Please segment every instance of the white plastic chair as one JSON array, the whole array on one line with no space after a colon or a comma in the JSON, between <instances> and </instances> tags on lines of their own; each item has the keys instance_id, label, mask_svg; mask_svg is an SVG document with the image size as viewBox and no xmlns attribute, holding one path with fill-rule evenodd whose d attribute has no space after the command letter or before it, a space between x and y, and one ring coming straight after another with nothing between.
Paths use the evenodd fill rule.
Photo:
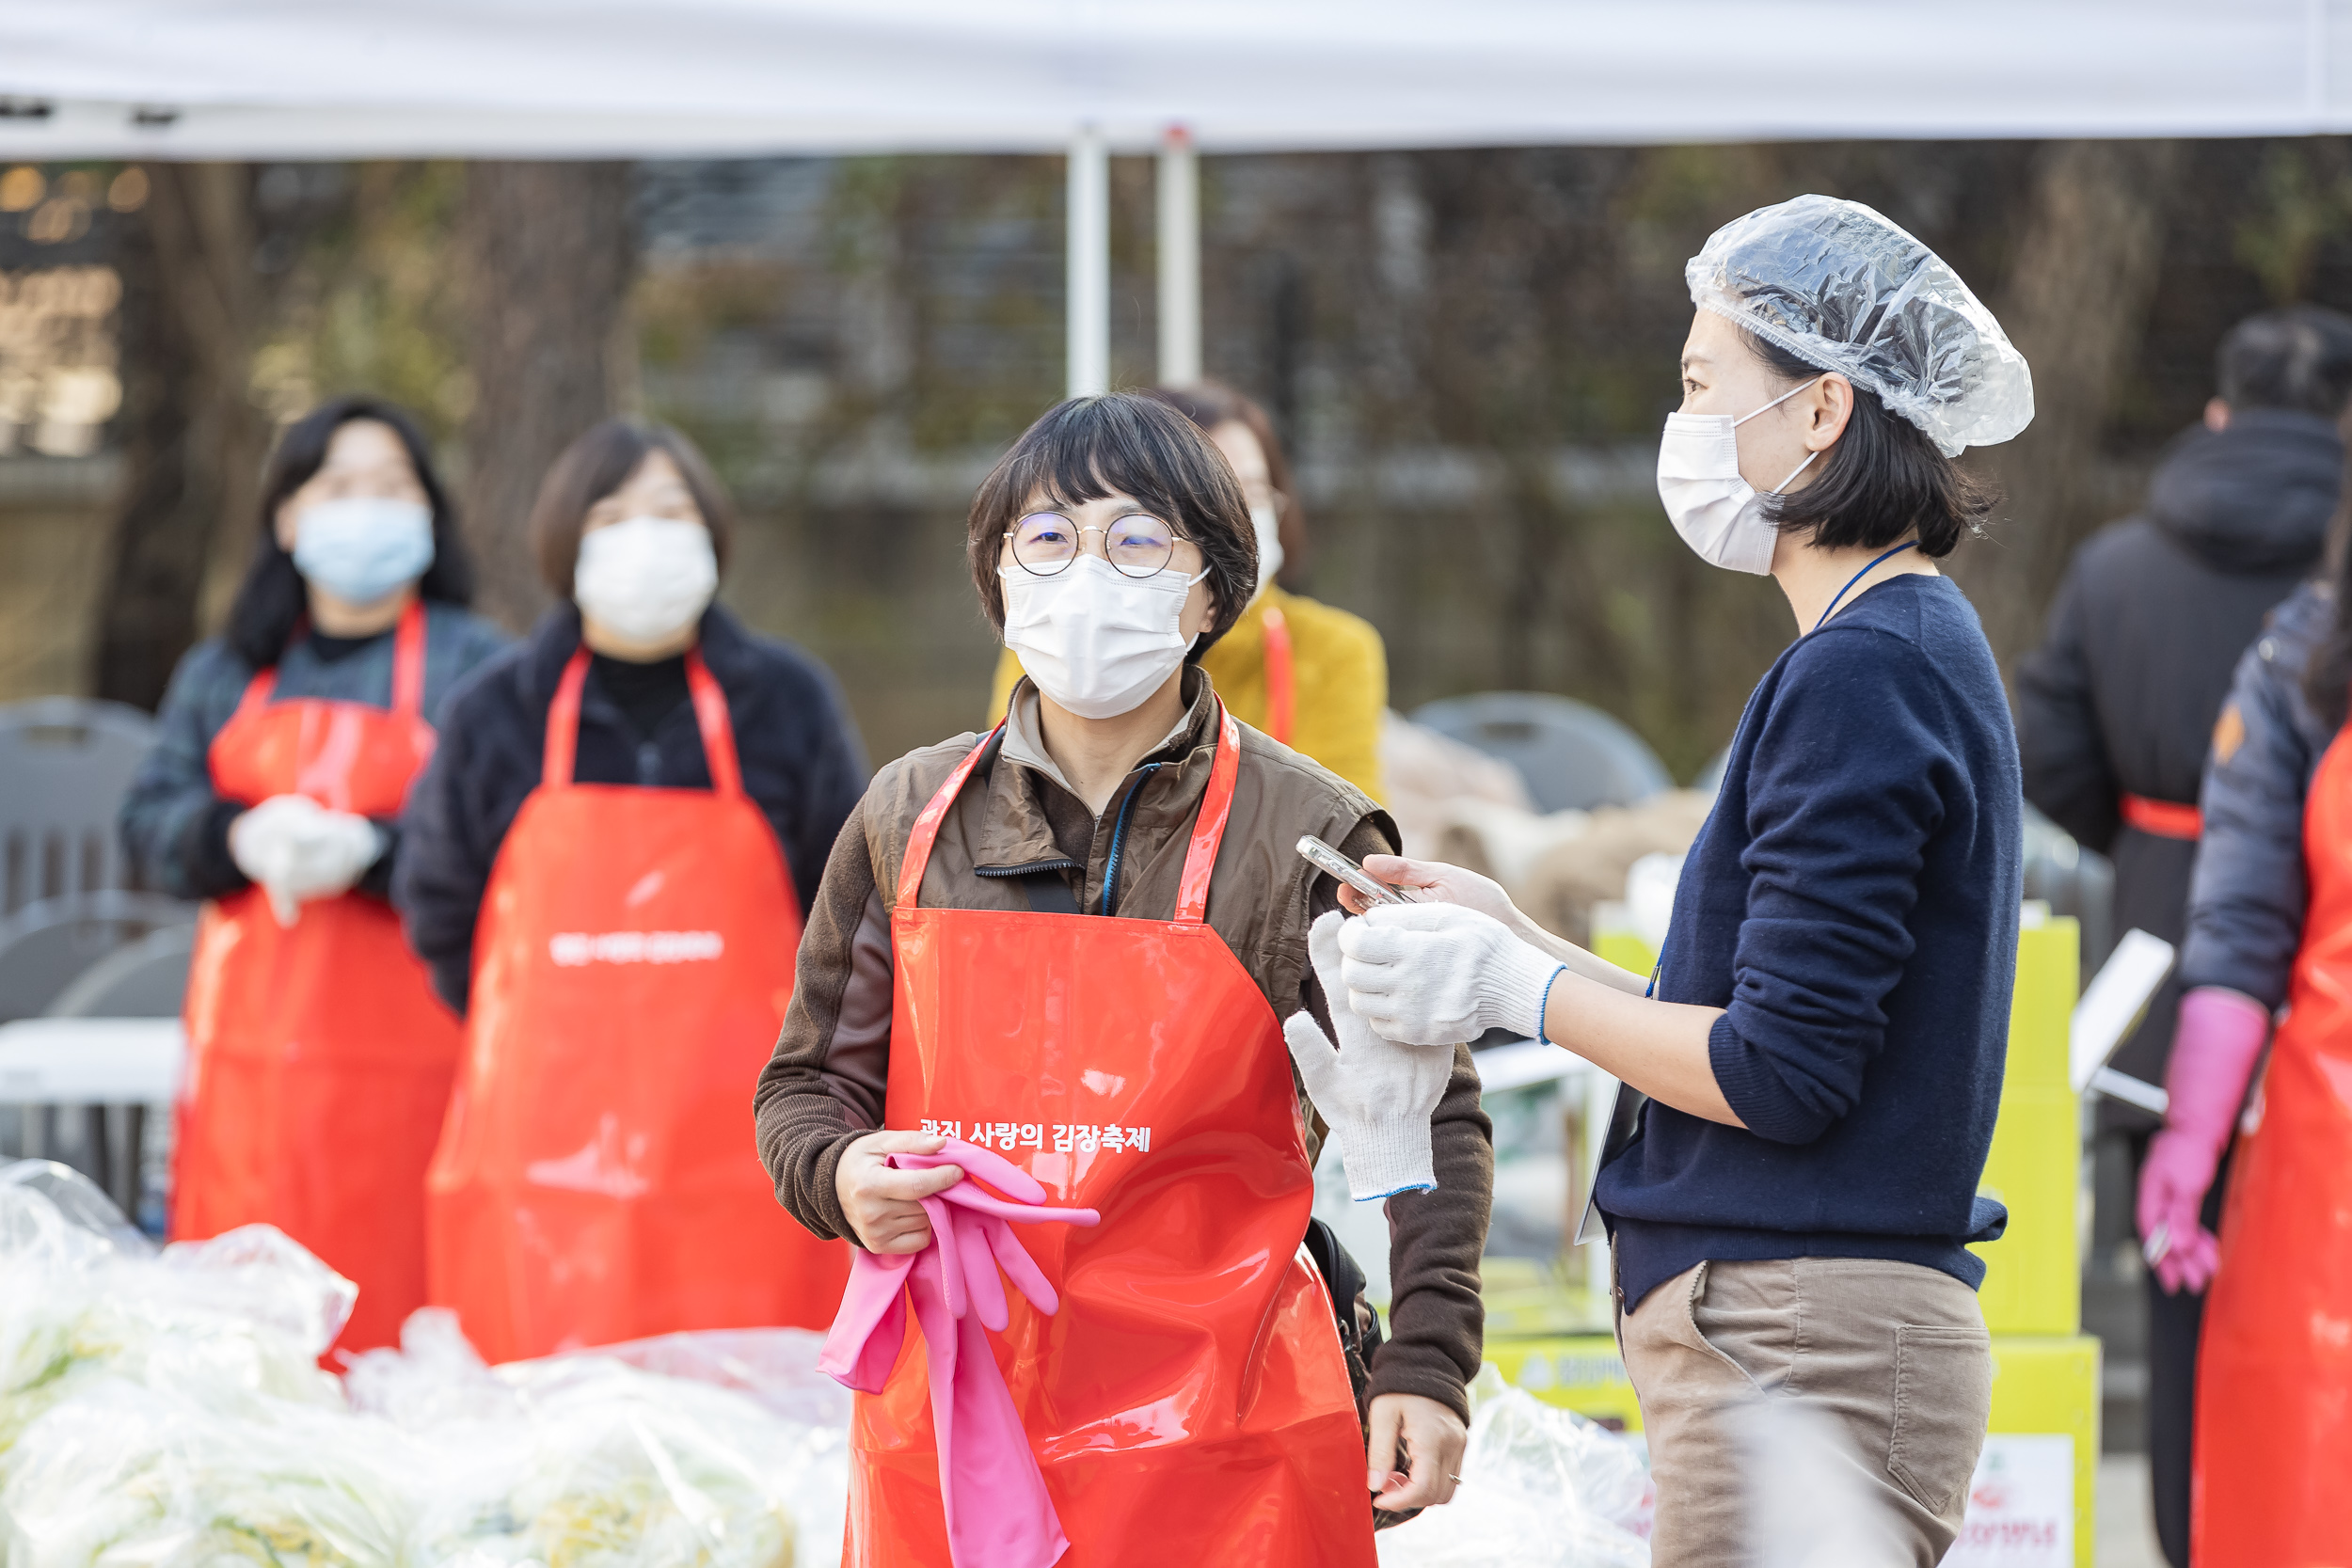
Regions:
<instances>
[{"instance_id":1,"label":"white plastic chair","mask_svg":"<svg viewBox=\"0 0 2352 1568\"><path fill-rule=\"evenodd\" d=\"M53 696L0 706L0 914L10 914L34 902L72 894L130 888L135 883L118 832L118 812L139 766L154 744L158 729L148 716L123 704Z\"/></svg>"}]
</instances>

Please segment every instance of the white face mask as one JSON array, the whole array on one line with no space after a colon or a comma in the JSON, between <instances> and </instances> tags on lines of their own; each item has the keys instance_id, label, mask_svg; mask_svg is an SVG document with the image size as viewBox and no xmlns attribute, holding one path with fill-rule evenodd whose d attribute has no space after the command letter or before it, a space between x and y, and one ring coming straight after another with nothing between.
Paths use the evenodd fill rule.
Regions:
<instances>
[{"instance_id":1,"label":"white face mask","mask_svg":"<svg viewBox=\"0 0 2352 1568\"><path fill-rule=\"evenodd\" d=\"M1251 507L1250 514L1258 547L1258 564L1257 592L1263 593L1278 573L1284 561L1284 554L1279 532L1279 512L1271 504Z\"/></svg>"},{"instance_id":2,"label":"white face mask","mask_svg":"<svg viewBox=\"0 0 2352 1568\"><path fill-rule=\"evenodd\" d=\"M299 516L293 559L297 571L309 580L352 605L376 604L423 575L435 558L431 510L421 503L396 499L362 497L326 500L310 505Z\"/></svg>"},{"instance_id":3,"label":"white face mask","mask_svg":"<svg viewBox=\"0 0 2352 1568\"><path fill-rule=\"evenodd\" d=\"M1190 587L1208 574L1188 578L1168 569L1142 578L1126 577L1098 556L1082 553L1069 567L1043 578L1016 565L1000 569L1006 610L1005 641L1042 692L1070 712L1089 719L1108 719L1136 709L1180 667L1190 645L1180 626Z\"/></svg>"},{"instance_id":4,"label":"white face mask","mask_svg":"<svg viewBox=\"0 0 2352 1568\"><path fill-rule=\"evenodd\" d=\"M1723 568L1762 575L1770 573L1777 531L1764 515L1763 499L1740 475L1735 428L1814 385L1809 380L1746 416L1669 414L1661 444L1657 478L1659 494L1678 536L1704 560ZM1811 452L1772 493L1779 494L1820 454Z\"/></svg>"},{"instance_id":5,"label":"white face mask","mask_svg":"<svg viewBox=\"0 0 2352 1568\"><path fill-rule=\"evenodd\" d=\"M715 594L719 574L709 532L700 522L639 515L582 534L575 573L574 598L583 614L633 642L653 642L671 638L699 619Z\"/></svg>"}]
</instances>

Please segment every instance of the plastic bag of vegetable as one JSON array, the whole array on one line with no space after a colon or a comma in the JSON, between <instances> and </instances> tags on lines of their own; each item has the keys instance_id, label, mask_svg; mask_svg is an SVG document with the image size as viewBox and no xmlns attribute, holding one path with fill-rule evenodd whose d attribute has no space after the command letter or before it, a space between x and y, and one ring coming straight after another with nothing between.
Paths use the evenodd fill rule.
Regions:
<instances>
[{"instance_id":1,"label":"plastic bag of vegetable","mask_svg":"<svg viewBox=\"0 0 2352 1568\"><path fill-rule=\"evenodd\" d=\"M744 1391L647 1371L620 1359L632 1346L485 1368L448 1313L426 1308L405 1325L401 1349L371 1352L355 1359L346 1382L356 1405L390 1420L430 1453L420 1529L419 1560L441 1568L791 1568L806 1538L810 1563L837 1560L841 1502L821 1496L830 1486L847 1494L842 1433L780 1419ZM691 1336L673 1336L666 1354L692 1358Z\"/></svg>"},{"instance_id":2,"label":"plastic bag of vegetable","mask_svg":"<svg viewBox=\"0 0 2352 1568\"><path fill-rule=\"evenodd\" d=\"M205 1242L177 1243L155 1255L86 1178L52 1162L22 1161L0 1166L0 1477L8 1473L9 1451L34 1419L87 1386L110 1378L184 1394L201 1407L222 1412L248 1409L257 1398L313 1406L340 1406L341 1390L316 1361L349 1312L357 1289L273 1227L248 1227Z\"/></svg>"},{"instance_id":3,"label":"plastic bag of vegetable","mask_svg":"<svg viewBox=\"0 0 2352 1568\"><path fill-rule=\"evenodd\" d=\"M262 1415L223 1413L180 1392L103 1377L86 1385L28 1427L11 1454L0 1504L9 1530L8 1568L223 1568L250 1563L280 1568L406 1568L417 1504L407 1485L417 1462L395 1429L331 1407L282 1403Z\"/></svg>"},{"instance_id":4,"label":"plastic bag of vegetable","mask_svg":"<svg viewBox=\"0 0 2352 1568\"><path fill-rule=\"evenodd\" d=\"M1380 1568L1646 1568L1650 1485L1645 1467L1632 1445L1580 1416L1540 1402L1522 1390L1505 1386L1490 1365L1473 1387L1476 1403L1459 1486L1452 1501L1377 1535Z\"/></svg>"},{"instance_id":5,"label":"plastic bag of vegetable","mask_svg":"<svg viewBox=\"0 0 2352 1568\"><path fill-rule=\"evenodd\" d=\"M281 1233L262 1226L154 1253L85 1180L58 1167L0 1166L0 1528L8 1568L223 1568L252 1562L289 1568L787 1568L837 1562L847 1486L847 1396L814 1370L819 1337L784 1329L684 1334L492 1369L481 1363L450 1314L428 1309L411 1318L401 1349L358 1356L340 1381L315 1365L349 1311L354 1289Z\"/></svg>"}]
</instances>

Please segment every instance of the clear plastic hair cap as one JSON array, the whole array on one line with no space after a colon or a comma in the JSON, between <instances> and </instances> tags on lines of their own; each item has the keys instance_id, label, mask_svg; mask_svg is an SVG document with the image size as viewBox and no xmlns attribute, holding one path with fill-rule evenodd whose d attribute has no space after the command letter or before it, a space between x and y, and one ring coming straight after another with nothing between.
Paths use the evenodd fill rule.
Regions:
<instances>
[{"instance_id":1,"label":"clear plastic hair cap","mask_svg":"<svg viewBox=\"0 0 2352 1568\"><path fill-rule=\"evenodd\" d=\"M2030 371L1995 319L1947 263L1899 227L1862 203L1808 194L1752 213L1719 229L1685 267L1694 306L1716 312L1820 369L1840 372L1925 432L1945 455L2010 439L2028 425L2034 412Z\"/></svg>"}]
</instances>

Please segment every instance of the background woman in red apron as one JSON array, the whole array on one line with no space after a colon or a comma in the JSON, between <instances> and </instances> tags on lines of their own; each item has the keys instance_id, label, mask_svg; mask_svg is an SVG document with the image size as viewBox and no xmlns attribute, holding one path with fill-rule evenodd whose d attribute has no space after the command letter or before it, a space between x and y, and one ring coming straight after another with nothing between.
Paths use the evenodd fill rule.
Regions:
<instances>
[{"instance_id":1,"label":"background woman in red apron","mask_svg":"<svg viewBox=\"0 0 2352 1568\"><path fill-rule=\"evenodd\" d=\"M813 1238L782 1216L741 1123L745 1090L770 1050L789 996L803 899L865 780L863 753L828 673L801 650L752 634L712 600L730 530L724 496L691 445L674 432L612 420L583 435L549 470L532 522L544 577L567 601L453 702L444 743L418 794L395 897L443 995L467 1014L466 1057L428 1185L431 1291L493 1361L689 1328L826 1324L847 1276L847 1248Z\"/></svg>"},{"instance_id":2,"label":"background woman in red apron","mask_svg":"<svg viewBox=\"0 0 2352 1568\"><path fill-rule=\"evenodd\" d=\"M915 752L881 771L834 849L811 920L793 1006L757 1096L760 1143L783 1202L811 1229L889 1254L921 1250L930 1233L918 1198L956 1178L885 1167L891 1151L937 1149L942 1133L992 1148L1038 1179L1053 1203L1099 1209L1100 1226L1022 1234L1061 1303L1050 1320L1019 1307L993 1346L1070 1547L1067 1564L1371 1564L1374 1509L1407 1511L1450 1497L1482 1336L1474 1282L1491 1190L1491 1147L1467 1051L1458 1051L1428 1126L1436 1188L1392 1196L1393 1337L1370 1358L1369 1453L1330 1298L1304 1250L1321 1121L1306 1112L1278 1019L1327 1008L1307 957L1308 927L1334 895L1291 847L1306 832L1361 856L1394 842L1388 817L1344 782L1231 719L1196 662L1256 592L1256 540L1232 471L1191 422L1150 397L1119 395L1066 403L1032 427L984 483L971 514L971 555L984 610L1027 665L1002 729ZM942 1564L946 1549L922 1347L912 1335L885 1390L857 1402L848 1561Z\"/></svg>"},{"instance_id":3,"label":"background woman in red apron","mask_svg":"<svg viewBox=\"0 0 2352 1568\"><path fill-rule=\"evenodd\" d=\"M1244 611L1199 661L1235 717L1325 767L1377 801L1385 800L1379 744L1388 699L1386 653L1379 632L1361 617L1296 591L1305 578L1310 540L1288 465L1264 410L1254 401L1217 383L1145 391L1181 411L1207 435L1239 480L1259 552L1255 590ZM1012 689L1024 673L1018 655L1009 647L999 659L992 696L991 721L1004 718Z\"/></svg>"},{"instance_id":4,"label":"background woman in red apron","mask_svg":"<svg viewBox=\"0 0 2352 1568\"><path fill-rule=\"evenodd\" d=\"M2164 1290L2206 1293L2199 1357L2188 1556L2202 1568L2352 1560L2352 1517L2342 1504L2352 1459L2352 767L2345 733L2352 620L2344 613L2352 563L2282 603L2241 660L2213 740L2201 796L2203 817L2180 976L2185 989L2167 1078L2170 1107L2143 1165L2137 1213L2152 1269Z\"/></svg>"},{"instance_id":5,"label":"background woman in red apron","mask_svg":"<svg viewBox=\"0 0 2352 1568\"><path fill-rule=\"evenodd\" d=\"M183 657L160 715L164 736L125 802L124 834L159 886L206 899L184 1009L190 1050L178 1115L172 1234L196 1239L249 1223L274 1223L361 1287L339 1344L351 1350L387 1343L424 1296L422 1177L444 1111L457 1048L458 1022L433 993L383 895L401 846L395 818L436 741L429 721L459 678L504 641L464 609L471 580L446 497L417 430L398 411L363 399L328 404L288 429L265 476L262 539L224 635Z\"/></svg>"}]
</instances>

